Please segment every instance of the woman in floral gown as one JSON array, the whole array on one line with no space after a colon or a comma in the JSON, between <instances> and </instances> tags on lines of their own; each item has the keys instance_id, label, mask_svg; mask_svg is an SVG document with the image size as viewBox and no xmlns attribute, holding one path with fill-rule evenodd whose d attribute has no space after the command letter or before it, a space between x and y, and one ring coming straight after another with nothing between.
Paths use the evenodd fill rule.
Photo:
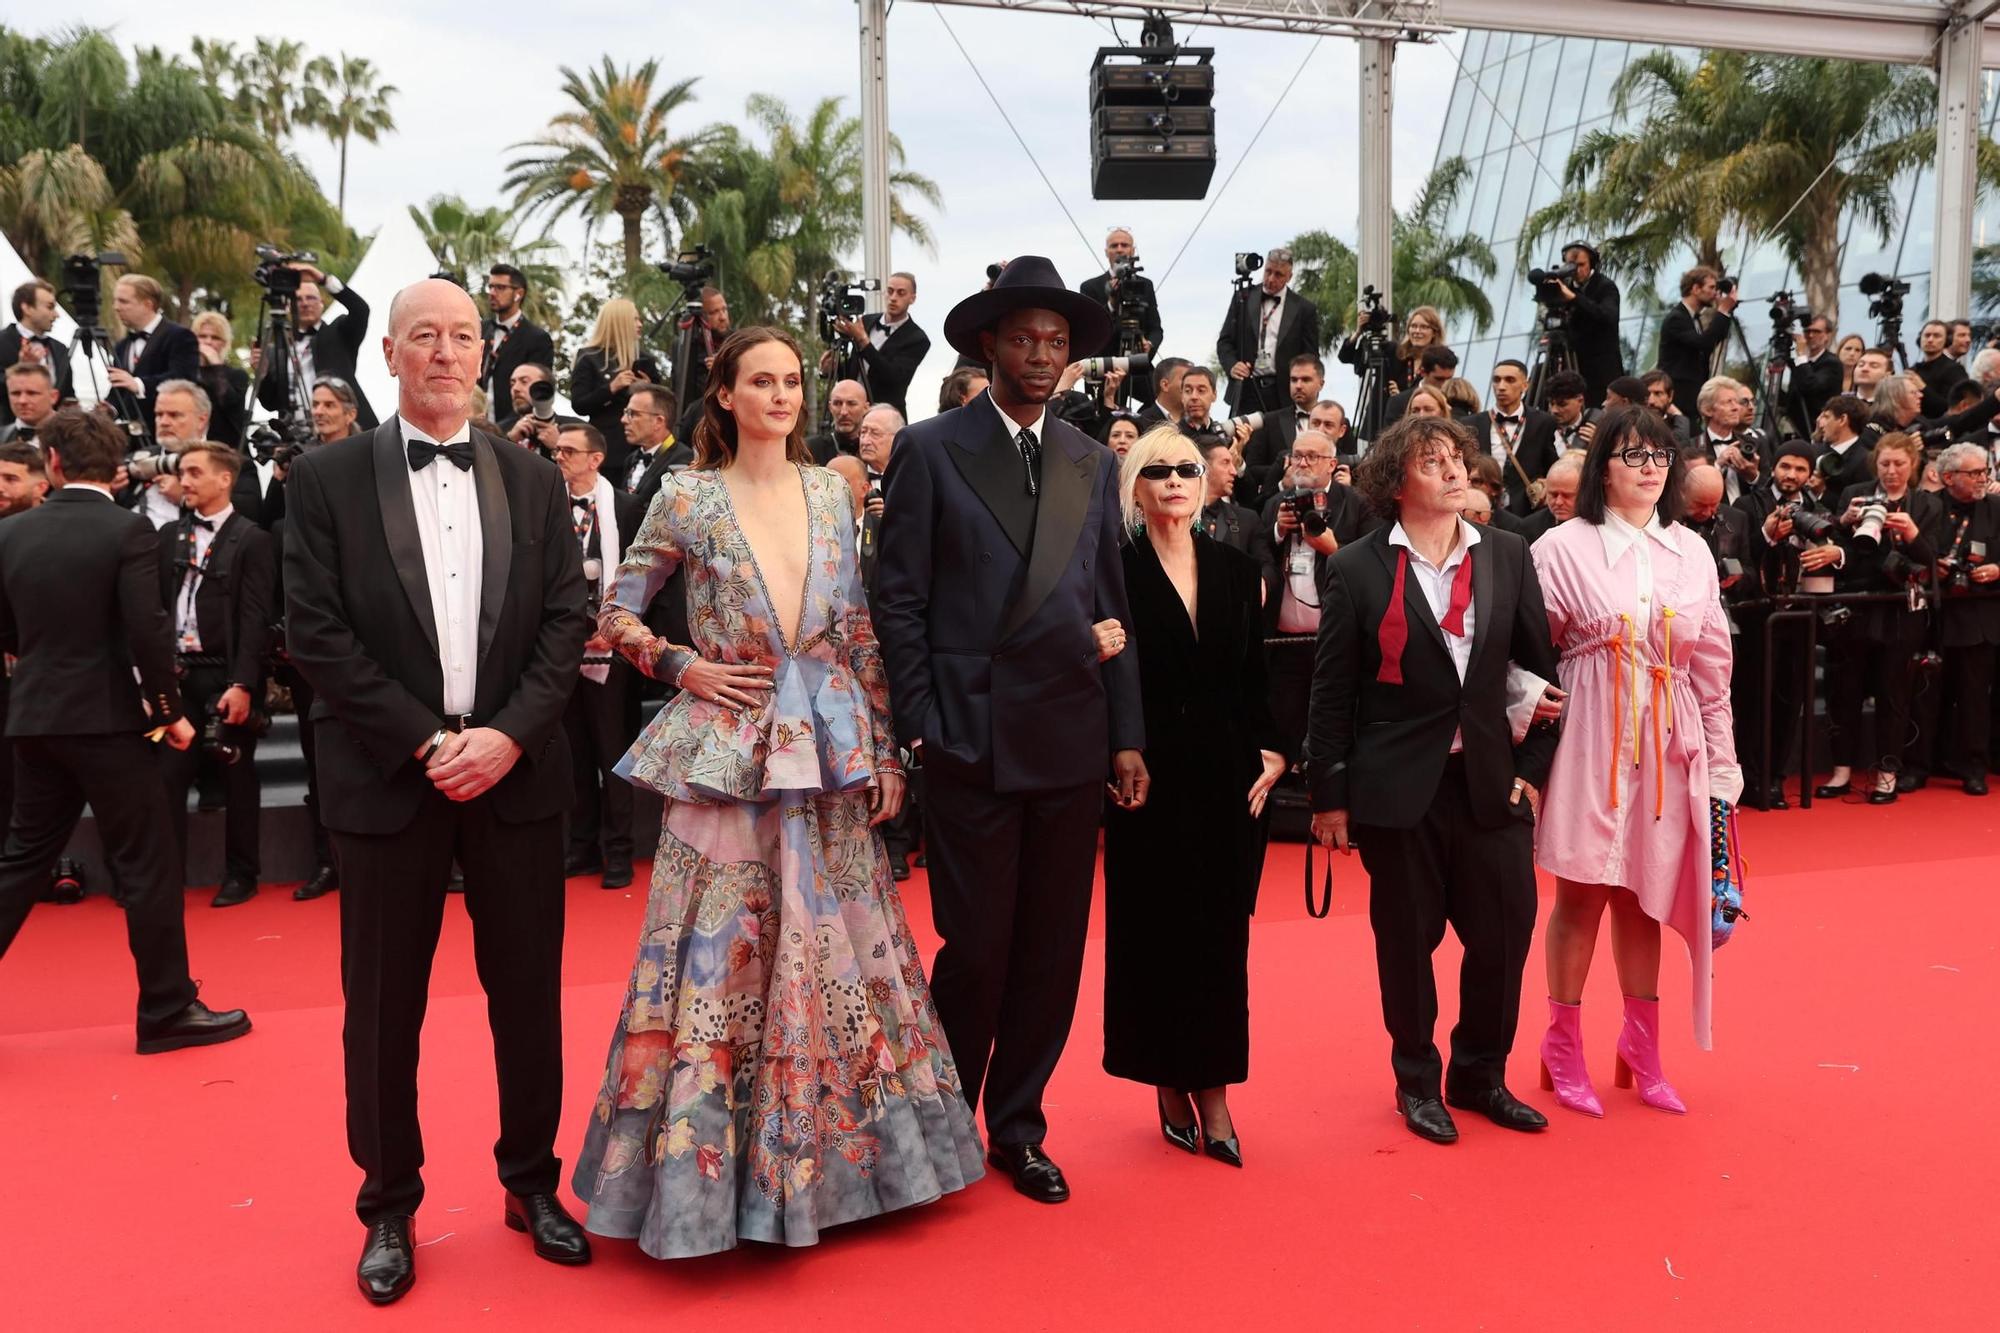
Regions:
<instances>
[{"instance_id":1,"label":"woman in floral gown","mask_svg":"<svg viewBox=\"0 0 2000 1333\"><path fill-rule=\"evenodd\" d=\"M695 442L696 466L670 479L649 509L600 617L600 633L643 672L678 685L679 693L643 732L618 771L668 798L637 959L574 1181L593 1233L636 1239L655 1258L686 1257L732 1248L741 1239L810 1246L825 1227L937 1199L982 1175L982 1153L875 825L895 815L905 787L890 729L884 672L857 575L853 502L844 480L809 464L801 427L801 361L796 343L773 329L737 332L717 352ZM649 632L640 617L654 592L685 563L691 645L668 644Z\"/></svg>"}]
</instances>

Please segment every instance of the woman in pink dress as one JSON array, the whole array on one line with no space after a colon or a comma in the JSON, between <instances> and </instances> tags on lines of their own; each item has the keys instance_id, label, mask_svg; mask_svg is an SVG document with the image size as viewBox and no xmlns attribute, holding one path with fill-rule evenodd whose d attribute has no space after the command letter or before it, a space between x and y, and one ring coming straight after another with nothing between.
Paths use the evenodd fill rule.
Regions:
<instances>
[{"instance_id":1,"label":"woman in pink dress","mask_svg":"<svg viewBox=\"0 0 2000 1333\"><path fill-rule=\"evenodd\" d=\"M1646 1105L1678 1113L1686 1108L1660 1069L1657 983L1663 921L1684 936L1692 963L1694 1028L1701 1047L1710 1047L1711 911L1710 800L1735 803L1743 785L1734 749L1729 685L1733 655L1713 558L1700 536L1678 522L1684 462L1665 423L1645 409L1620 409L1601 420L1585 465L1574 519L1551 530L1532 548L1569 697L1564 727L1542 803L1536 842L1536 863L1558 877L1557 898L1544 936L1551 1018L1541 1049L1544 1083L1565 1107L1601 1116L1604 1112L1586 1070L1581 1039L1581 998L1605 908L1611 908L1614 959L1624 997L1624 1026L1617 1044L1617 1086L1635 1082Z\"/></svg>"}]
</instances>

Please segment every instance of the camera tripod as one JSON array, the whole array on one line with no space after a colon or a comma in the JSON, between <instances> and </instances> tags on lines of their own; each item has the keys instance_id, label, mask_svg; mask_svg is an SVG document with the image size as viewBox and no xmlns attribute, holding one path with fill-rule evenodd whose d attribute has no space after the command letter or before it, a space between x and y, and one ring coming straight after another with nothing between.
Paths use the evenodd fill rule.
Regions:
<instances>
[{"instance_id":1,"label":"camera tripod","mask_svg":"<svg viewBox=\"0 0 2000 1333\"><path fill-rule=\"evenodd\" d=\"M1528 378L1527 404L1547 411L1549 382L1555 375L1566 372L1579 373L1579 364L1570 334L1568 311L1544 306L1540 318L1543 336L1538 342Z\"/></svg>"},{"instance_id":2,"label":"camera tripod","mask_svg":"<svg viewBox=\"0 0 2000 1333\"><path fill-rule=\"evenodd\" d=\"M1364 443L1371 442L1383 427L1387 409L1390 350L1388 335L1379 329L1365 328L1360 334L1362 361L1357 399L1356 439Z\"/></svg>"},{"instance_id":3,"label":"camera tripod","mask_svg":"<svg viewBox=\"0 0 2000 1333\"><path fill-rule=\"evenodd\" d=\"M282 405L274 411L280 434L295 443L306 443L313 438L309 405L311 388L306 379L295 333L296 317L296 294L266 289L263 300L265 315L259 341L260 389L266 384L274 386L276 397ZM301 402L301 389L306 397Z\"/></svg>"}]
</instances>

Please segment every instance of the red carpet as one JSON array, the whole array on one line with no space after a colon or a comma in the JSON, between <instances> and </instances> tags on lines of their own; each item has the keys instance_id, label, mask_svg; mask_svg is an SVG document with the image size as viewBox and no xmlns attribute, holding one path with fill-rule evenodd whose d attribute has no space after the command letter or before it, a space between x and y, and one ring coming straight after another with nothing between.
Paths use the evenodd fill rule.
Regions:
<instances>
[{"instance_id":1,"label":"red carpet","mask_svg":"<svg viewBox=\"0 0 2000 1333\"><path fill-rule=\"evenodd\" d=\"M1535 1087L1542 962L1533 958L1511 1086L1552 1115L1551 1131L1534 1139L1465 1119L1455 1148L1420 1143L1395 1120L1358 862L1342 862L1333 919L1303 917L1299 847L1274 847L1253 942L1253 1080L1232 1098L1249 1165L1240 1173L1162 1143L1147 1093L1099 1071L1101 974L1094 955L1068 1056L1051 1090L1052 1152L1070 1173L1075 1201L1042 1208L992 1178L933 1207L844 1229L813 1251L753 1247L713 1259L661 1266L626 1244L600 1242L595 1266L569 1271L539 1262L500 1222L491 1062L463 913L451 913L434 986L422 1087L430 1162L416 1291L392 1310L366 1308L350 1277L362 1234L349 1209L357 1177L343 1150L335 901L296 904L280 891L222 913L189 896L191 951L211 1001L251 1008L258 1030L235 1045L143 1059L132 1055L132 978L115 907L38 908L0 970L0 1128L8 1149L4 1326L23 1330L190 1329L734 1327L794 1325L1034 1329L1328 1328L1863 1329L1993 1326L2000 1156L1991 1140L2000 973L1998 802L1940 790L1879 810L1854 803L1745 819L1753 919L1718 957L1716 1052L1695 1051L1685 1021L1686 975L1670 938L1665 978L1667 1068L1694 1111L1683 1119L1650 1111L1609 1084L1618 997L1605 939L1586 1002L1588 1048L1610 1115L1600 1122L1561 1111ZM576 1151L628 967L642 900L589 881L570 886L566 1159ZM913 920L929 922L921 875L909 885Z\"/></svg>"}]
</instances>

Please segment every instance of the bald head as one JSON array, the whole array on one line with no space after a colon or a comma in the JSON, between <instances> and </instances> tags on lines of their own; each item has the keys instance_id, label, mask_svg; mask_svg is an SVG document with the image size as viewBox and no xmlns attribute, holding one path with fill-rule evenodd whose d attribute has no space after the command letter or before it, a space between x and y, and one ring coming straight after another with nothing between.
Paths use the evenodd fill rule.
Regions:
<instances>
[{"instance_id":1,"label":"bald head","mask_svg":"<svg viewBox=\"0 0 2000 1333\"><path fill-rule=\"evenodd\" d=\"M397 337L406 320L414 319L420 311L446 315L469 313L476 326L479 313L469 293L455 283L439 278L428 278L401 289L392 299L389 311L386 336L391 339Z\"/></svg>"},{"instance_id":2,"label":"bald head","mask_svg":"<svg viewBox=\"0 0 2000 1333\"><path fill-rule=\"evenodd\" d=\"M1689 519L1695 522L1706 522L1714 516L1723 498L1725 490L1723 473L1714 465L1703 461L1690 467L1683 481L1684 511Z\"/></svg>"},{"instance_id":3,"label":"bald head","mask_svg":"<svg viewBox=\"0 0 2000 1333\"><path fill-rule=\"evenodd\" d=\"M847 379L836 382L829 391L828 410L835 431L840 435L851 438L857 431L864 413L868 410L869 402L865 388L858 381Z\"/></svg>"}]
</instances>

